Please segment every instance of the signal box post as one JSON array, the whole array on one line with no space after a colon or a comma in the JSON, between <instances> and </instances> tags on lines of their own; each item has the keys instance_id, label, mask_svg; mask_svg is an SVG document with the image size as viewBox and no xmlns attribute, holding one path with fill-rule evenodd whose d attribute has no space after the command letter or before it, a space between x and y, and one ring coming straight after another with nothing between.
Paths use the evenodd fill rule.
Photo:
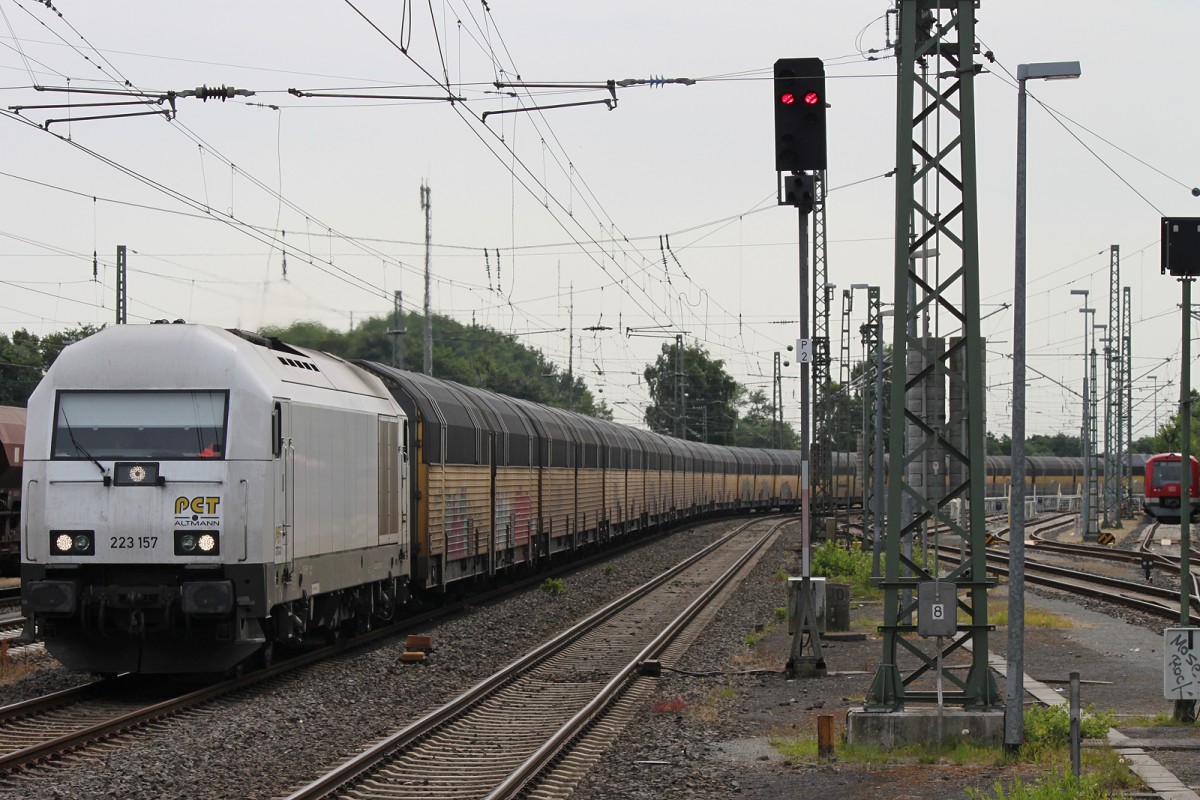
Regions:
<instances>
[{"instance_id":1,"label":"signal box post","mask_svg":"<svg viewBox=\"0 0 1200 800\"><path fill-rule=\"evenodd\" d=\"M1180 626L1190 626L1190 551L1191 545L1190 526L1192 495L1190 424L1192 410L1190 377L1191 303L1191 285L1200 271L1200 218L1163 218L1161 222L1161 274L1169 273L1180 280L1182 288L1182 342L1180 412L1181 488L1180 497L1181 554L1180 563ZM1174 719L1185 722L1196 722L1196 700L1182 697L1175 700Z\"/></svg>"},{"instance_id":2,"label":"signal box post","mask_svg":"<svg viewBox=\"0 0 1200 800\"><path fill-rule=\"evenodd\" d=\"M814 177L809 171L823 171L826 167L827 154L825 122L826 114L824 65L820 58L779 59L774 66L773 98L775 133L775 169L782 177L779 184L779 204L798 207L799 231L800 336L797 353L812 353L809 313L810 309L809 244L808 216L823 198L816 197ZM825 669L817 623L809 605L811 524L810 507L810 358L800 357L802 486L802 594L804 598L787 669L789 676L824 675Z\"/></svg>"}]
</instances>

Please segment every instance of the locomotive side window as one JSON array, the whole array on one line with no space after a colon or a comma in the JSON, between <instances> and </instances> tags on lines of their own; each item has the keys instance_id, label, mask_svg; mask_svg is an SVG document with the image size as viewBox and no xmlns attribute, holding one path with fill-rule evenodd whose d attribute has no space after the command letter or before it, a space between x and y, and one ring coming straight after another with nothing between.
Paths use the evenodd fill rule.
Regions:
<instances>
[{"instance_id":1,"label":"locomotive side window","mask_svg":"<svg viewBox=\"0 0 1200 800\"><path fill-rule=\"evenodd\" d=\"M273 456L277 458L282 454L282 445L283 441L282 428L282 410L280 402L276 402L273 407L272 418L272 444Z\"/></svg>"},{"instance_id":2,"label":"locomotive side window","mask_svg":"<svg viewBox=\"0 0 1200 800\"><path fill-rule=\"evenodd\" d=\"M52 457L58 459L151 459L159 460L223 459L225 455L228 393L223 391L62 391L58 393Z\"/></svg>"}]
</instances>

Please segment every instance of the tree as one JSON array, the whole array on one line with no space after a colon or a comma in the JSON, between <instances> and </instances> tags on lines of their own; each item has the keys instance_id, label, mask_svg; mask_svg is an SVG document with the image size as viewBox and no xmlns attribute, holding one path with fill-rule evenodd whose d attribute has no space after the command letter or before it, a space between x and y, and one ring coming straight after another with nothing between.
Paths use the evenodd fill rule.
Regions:
<instances>
[{"instance_id":1,"label":"tree","mask_svg":"<svg viewBox=\"0 0 1200 800\"><path fill-rule=\"evenodd\" d=\"M604 419L612 419L611 410L602 402L598 402L580 378L563 373L539 351L520 344L515 337L490 328L463 324L444 316L435 315L433 319L433 376L482 388L508 396L560 407ZM285 328L269 327L260 331L263 335L275 337L294 345L330 352L348 360L362 359L390 364L392 360L391 320L387 317L368 318L350 332L336 331L316 322L297 322ZM414 313L405 316L399 328L410 332L399 337L404 368L420 372L423 363L422 316Z\"/></svg>"},{"instance_id":2,"label":"tree","mask_svg":"<svg viewBox=\"0 0 1200 800\"><path fill-rule=\"evenodd\" d=\"M799 449L801 444L799 436L792 425L785 423L779 431L779 441L775 436L775 408L762 390L755 390L742 400L743 413L738 423L735 442L738 446L761 448Z\"/></svg>"},{"instance_id":3,"label":"tree","mask_svg":"<svg viewBox=\"0 0 1200 800\"><path fill-rule=\"evenodd\" d=\"M989 431L986 435L987 447L987 455L1011 455L1012 451L1012 440L1009 434L1003 434L999 437Z\"/></svg>"},{"instance_id":4,"label":"tree","mask_svg":"<svg viewBox=\"0 0 1200 800\"><path fill-rule=\"evenodd\" d=\"M26 407L29 396L61 352L68 345L95 333L101 329L91 324L77 327L39 337L23 329L15 331L11 337L0 333L0 405Z\"/></svg>"},{"instance_id":5,"label":"tree","mask_svg":"<svg viewBox=\"0 0 1200 800\"><path fill-rule=\"evenodd\" d=\"M1153 438L1153 453L1181 452L1181 415L1178 411L1161 425ZM1200 458L1200 416L1198 416L1198 404L1200 404L1200 396L1194 388L1190 393L1190 455Z\"/></svg>"},{"instance_id":6,"label":"tree","mask_svg":"<svg viewBox=\"0 0 1200 800\"><path fill-rule=\"evenodd\" d=\"M664 343L654 363L646 367L644 374L650 394L650 403L645 412L645 421L652 431L680 438L704 440L704 423L707 419L707 442L714 444L734 445L738 401L744 390L725 370L723 360L713 358L701 346L680 346L675 342ZM681 405L679 396L681 391L686 393Z\"/></svg>"}]
</instances>

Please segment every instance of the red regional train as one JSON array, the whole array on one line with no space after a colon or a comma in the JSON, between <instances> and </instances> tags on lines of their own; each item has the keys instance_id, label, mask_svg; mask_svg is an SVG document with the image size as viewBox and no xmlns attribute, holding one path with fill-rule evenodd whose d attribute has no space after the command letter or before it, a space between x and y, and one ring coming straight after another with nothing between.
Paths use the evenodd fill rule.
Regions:
<instances>
[{"instance_id":1,"label":"red regional train","mask_svg":"<svg viewBox=\"0 0 1200 800\"><path fill-rule=\"evenodd\" d=\"M1144 512L1161 522L1177 525L1181 520L1182 457L1181 453L1161 453L1153 456L1147 460L1145 468L1145 491L1143 503ZM1200 498L1200 462L1193 455L1190 459L1191 467L1191 492L1192 504L1190 518L1193 522L1200 518L1200 507L1197 503Z\"/></svg>"}]
</instances>

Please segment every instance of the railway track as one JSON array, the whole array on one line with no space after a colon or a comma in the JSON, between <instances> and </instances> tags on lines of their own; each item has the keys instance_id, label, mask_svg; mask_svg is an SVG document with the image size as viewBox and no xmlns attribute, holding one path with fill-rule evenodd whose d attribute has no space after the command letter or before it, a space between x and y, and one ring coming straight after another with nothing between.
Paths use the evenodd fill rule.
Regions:
<instances>
[{"instance_id":1,"label":"railway track","mask_svg":"<svg viewBox=\"0 0 1200 800\"><path fill-rule=\"evenodd\" d=\"M1135 581L1083 572L1073 567L1067 567L1046 563L1030 557L1027 549L1024 567L1024 582L1113 603L1166 619L1178 620L1180 615L1179 594L1176 590ZM987 570L1001 576L1008 576L1007 553L995 548L987 548ZM939 549L939 558L957 564L961 555L958 549L944 546ZM1191 616L1192 624L1200 623L1200 603L1193 594Z\"/></svg>"},{"instance_id":2,"label":"railway track","mask_svg":"<svg viewBox=\"0 0 1200 800\"><path fill-rule=\"evenodd\" d=\"M647 682L631 679L664 654L674 639L748 566L774 537L784 521L761 520L747 523L684 563L639 588L491 676L467 692L392 735L293 794L289 800L325 797L354 798L509 798L524 792L537 797L565 796L603 746L593 741L571 751L571 742L580 735L604 738L623 727L622 721L604 717L610 705L627 718L636 713L639 703L620 700L625 689L645 692ZM557 761L558 767L551 778L540 779Z\"/></svg>"}]
</instances>

